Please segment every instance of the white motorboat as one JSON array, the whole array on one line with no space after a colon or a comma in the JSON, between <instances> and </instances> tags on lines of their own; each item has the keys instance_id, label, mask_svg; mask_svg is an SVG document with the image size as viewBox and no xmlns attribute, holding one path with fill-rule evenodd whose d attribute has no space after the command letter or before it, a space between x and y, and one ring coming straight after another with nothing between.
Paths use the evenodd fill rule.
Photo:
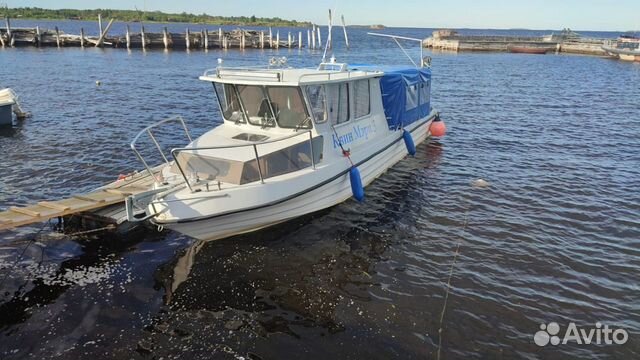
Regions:
<instances>
[{"instance_id":1,"label":"white motorboat","mask_svg":"<svg viewBox=\"0 0 640 360\"><path fill-rule=\"evenodd\" d=\"M13 125L13 113L12 115L14 105L16 105L16 101L17 97L13 91L13 90L9 88L4 89L0 90L0 126Z\"/></svg>"},{"instance_id":2,"label":"white motorboat","mask_svg":"<svg viewBox=\"0 0 640 360\"><path fill-rule=\"evenodd\" d=\"M610 42L603 46L603 50L605 50L609 56L622 60L627 61L640 61L640 38L634 35L622 35L615 41Z\"/></svg>"},{"instance_id":3,"label":"white motorboat","mask_svg":"<svg viewBox=\"0 0 640 360\"><path fill-rule=\"evenodd\" d=\"M263 228L336 205L352 197L363 200L363 188L408 154L415 154L415 146L429 137L432 122L439 121L438 114L431 106L431 69L424 63L416 68L383 70L370 67L351 67L333 60L314 69L270 68L265 69L229 68L222 66L204 73L199 79L212 83L223 117L223 123L196 139L191 139L185 122L180 118L165 120L144 129L134 140L132 148L149 173L153 173L157 181L152 190L127 198L126 207L129 221L149 220L154 224L203 240L214 240ZM155 128L176 120L184 129L188 144L165 155L154 134ZM138 139L148 135L166 162L153 168L138 150Z\"/></svg>"}]
</instances>

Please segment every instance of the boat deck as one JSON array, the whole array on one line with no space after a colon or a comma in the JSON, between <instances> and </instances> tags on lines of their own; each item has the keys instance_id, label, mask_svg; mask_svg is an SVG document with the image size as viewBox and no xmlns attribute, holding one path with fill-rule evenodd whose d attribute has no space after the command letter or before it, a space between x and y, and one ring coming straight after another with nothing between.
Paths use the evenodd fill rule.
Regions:
<instances>
[{"instance_id":1,"label":"boat deck","mask_svg":"<svg viewBox=\"0 0 640 360\"><path fill-rule=\"evenodd\" d=\"M10 207L8 210L0 212L0 231L31 224L43 222L53 218L61 217L79 213L96 211L120 203L124 206L124 201L127 196L141 193L150 189L154 181L154 177L147 172L132 175L124 179L113 182L89 193L74 195L65 199L53 201L41 201L36 204L23 207Z\"/></svg>"}]
</instances>

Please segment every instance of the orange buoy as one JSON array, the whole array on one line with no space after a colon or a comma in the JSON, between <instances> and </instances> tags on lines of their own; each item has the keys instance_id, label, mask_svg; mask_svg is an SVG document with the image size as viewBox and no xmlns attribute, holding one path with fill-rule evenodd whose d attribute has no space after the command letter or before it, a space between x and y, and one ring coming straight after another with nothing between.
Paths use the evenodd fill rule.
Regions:
<instances>
[{"instance_id":1,"label":"orange buoy","mask_svg":"<svg viewBox=\"0 0 640 360\"><path fill-rule=\"evenodd\" d=\"M437 137L441 137L445 136L446 132L446 127L445 122L439 119L435 119L431 124L429 128L429 130L432 136Z\"/></svg>"}]
</instances>

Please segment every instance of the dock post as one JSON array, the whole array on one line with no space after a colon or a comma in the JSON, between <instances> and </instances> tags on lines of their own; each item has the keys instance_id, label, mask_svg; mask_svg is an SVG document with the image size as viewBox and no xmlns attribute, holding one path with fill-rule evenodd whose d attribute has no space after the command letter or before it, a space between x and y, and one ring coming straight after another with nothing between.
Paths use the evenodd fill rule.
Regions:
<instances>
[{"instance_id":1,"label":"dock post","mask_svg":"<svg viewBox=\"0 0 640 360\"><path fill-rule=\"evenodd\" d=\"M272 48L273 48L273 36L272 27L269 27L269 47Z\"/></svg>"},{"instance_id":2,"label":"dock post","mask_svg":"<svg viewBox=\"0 0 640 360\"><path fill-rule=\"evenodd\" d=\"M112 18L104 30L101 34L95 46L96 47L101 47L108 32L112 25L114 21L114 19Z\"/></svg>"},{"instance_id":3,"label":"dock post","mask_svg":"<svg viewBox=\"0 0 640 360\"><path fill-rule=\"evenodd\" d=\"M279 49L280 41L280 36L279 29L276 34L276 49Z\"/></svg>"},{"instance_id":4,"label":"dock post","mask_svg":"<svg viewBox=\"0 0 640 360\"><path fill-rule=\"evenodd\" d=\"M103 31L102 20L101 14L99 12L98 17L99 33L100 34L102 34Z\"/></svg>"},{"instance_id":5,"label":"dock post","mask_svg":"<svg viewBox=\"0 0 640 360\"><path fill-rule=\"evenodd\" d=\"M345 40L346 46L348 50L350 47L347 31L347 29L345 19L343 14L341 17L343 28Z\"/></svg>"},{"instance_id":6,"label":"dock post","mask_svg":"<svg viewBox=\"0 0 640 360\"><path fill-rule=\"evenodd\" d=\"M126 46L129 51L131 43L130 32L130 28L128 24L126 26L126 32L125 36L126 40Z\"/></svg>"},{"instance_id":7,"label":"dock post","mask_svg":"<svg viewBox=\"0 0 640 360\"><path fill-rule=\"evenodd\" d=\"M1 33L0 36L0 43L3 48L5 47L5 42L3 37Z\"/></svg>"},{"instance_id":8,"label":"dock post","mask_svg":"<svg viewBox=\"0 0 640 360\"><path fill-rule=\"evenodd\" d=\"M81 26L80 33L80 43L82 48L84 48L85 38L84 28L82 27Z\"/></svg>"},{"instance_id":9,"label":"dock post","mask_svg":"<svg viewBox=\"0 0 640 360\"><path fill-rule=\"evenodd\" d=\"M261 31L259 36L260 48L263 49L264 49L264 31Z\"/></svg>"},{"instance_id":10,"label":"dock post","mask_svg":"<svg viewBox=\"0 0 640 360\"><path fill-rule=\"evenodd\" d=\"M10 20L8 16L5 19L6 23L6 27L7 39L9 46L13 47L14 45L14 39L11 32Z\"/></svg>"},{"instance_id":11,"label":"dock post","mask_svg":"<svg viewBox=\"0 0 640 360\"><path fill-rule=\"evenodd\" d=\"M317 26L317 44L319 48L322 48L322 44L321 31L320 26Z\"/></svg>"},{"instance_id":12,"label":"dock post","mask_svg":"<svg viewBox=\"0 0 640 360\"><path fill-rule=\"evenodd\" d=\"M302 49L303 44L302 37L302 31L299 31L298 38L298 45L299 49Z\"/></svg>"},{"instance_id":13,"label":"dock post","mask_svg":"<svg viewBox=\"0 0 640 360\"><path fill-rule=\"evenodd\" d=\"M190 51L190 32L188 27L186 30L185 39L185 44L187 52L189 49Z\"/></svg>"},{"instance_id":14,"label":"dock post","mask_svg":"<svg viewBox=\"0 0 640 360\"><path fill-rule=\"evenodd\" d=\"M40 27L38 26L36 26L36 43L39 48L41 45L41 36Z\"/></svg>"},{"instance_id":15,"label":"dock post","mask_svg":"<svg viewBox=\"0 0 640 360\"><path fill-rule=\"evenodd\" d=\"M146 50L146 42L144 26L141 26L141 37L142 49L145 50Z\"/></svg>"},{"instance_id":16,"label":"dock post","mask_svg":"<svg viewBox=\"0 0 640 360\"><path fill-rule=\"evenodd\" d=\"M292 39L291 32L288 32L288 48L291 49L292 47Z\"/></svg>"},{"instance_id":17,"label":"dock post","mask_svg":"<svg viewBox=\"0 0 640 360\"><path fill-rule=\"evenodd\" d=\"M169 36L168 32L167 27L164 27L163 30L163 39L164 49L167 50L169 49Z\"/></svg>"},{"instance_id":18,"label":"dock post","mask_svg":"<svg viewBox=\"0 0 640 360\"><path fill-rule=\"evenodd\" d=\"M241 29L240 47L243 51L245 48L245 42L246 40L245 35L245 31Z\"/></svg>"},{"instance_id":19,"label":"dock post","mask_svg":"<svg viewBox=\"0 0 640 360\"><path fill-rule=\"evenodd\" d=\"M333 10L329 9L329 16L327 42L327 47L328 49L332 49L332 36L333 16L332 11Z\"/></svg>"},{"instance_id":20,"label":"dock post","mask_svg":"<svg viewBox=\"0 0 640 360\"><path fill-rule=\"evenodd\" d=\"M218 43L220 48L223 48L223 32L221 28L219 28L218 33Z\"/></svg>"},{"instance_id":21,"label":"dock post","mask_svg":"<svg viewBox=\"0 0 640 360\"><path fill-rule=\"evenodd\" d=\"M203 38L203 45L204 49L208 50L209 46L209 34L207 29L204 29L202 34Z\"/></svg>"},{"instance_id":22,"label":"dock post","mask_svg":"<svg viewBox=\"0 0 640 360\"><path fill-rule=\"evenodd\" d=\"M58 48L60 48L60 43L59 30L57 26L55 27L56 39L56 43Z\"/></svg>"},{"instance_id":23,"label":"dock post","mask_svg":"<svg viewBox=\"0 0 640 360\"><path fill-rule=\"evenodd\" d=\"M316 33L315 26L314 24L311 31L312 45L312 49L316 49Z\"/></svg>"},{"instance_id":24,"label":"dock post","mask_svg":"<svg viewBox=\"0 0 640 360\"><path fill-rule=\"evenodd\" d=\"M311 30L307 29L307 46L310 50L311 48L311 38L310 31Z\"/></svg>"}]
</instances>

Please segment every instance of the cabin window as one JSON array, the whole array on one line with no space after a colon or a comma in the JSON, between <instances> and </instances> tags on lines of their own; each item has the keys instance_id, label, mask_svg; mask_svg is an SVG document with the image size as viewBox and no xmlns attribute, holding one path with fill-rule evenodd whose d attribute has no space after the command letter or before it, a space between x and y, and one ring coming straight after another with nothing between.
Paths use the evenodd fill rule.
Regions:
<instances>
[{"instance_id":1,"label":"cabin window","mask_svg":"<svg viewBox=\"0 0 640 360\"><path fill-rule=\"evenodd\" d=\"M430 98L431 82L427 81L428 82L420 83L420 104L427 104L430 102Z\"/></svg>"},{"instance_id":2,"label":"cabin window","mask_svg":"<svg viewBox=\"0 0 640 360\"><path fill-rule=\"evenodd\" d=\"M307 112L300 89L299 87L268 87L267 89L268 95L274 109L278 125L283 128L307 129L311 128L311 120Z\"/></svg>"},{"instance_id":3,"label":"cabin window","mask_svg":"<svg viewBox=\"0 0 640 360\"><path fill-rule=\"evenodd\" d=\"M324 86L320 85L312 85L306 87L307 95L313 116L317 124L318 123L323 123L328 120L327 105L327 101Z\"/></svg>"},{"instance_id":4,"label":"cabin window","mask_svg":"<svg viewBox=\"0 0 640 360\"><path fill-rule=\"evenodd\" d=\"M228 84L214 83L214 89L216 93L224 119L238 123L241 122L246 122L244 114L241 107L237 93L233 85Z\"/></svg>"},{"instance_id":5,"label":"cabin window","mask_svg":"<svg viewBox=\"0 0 640 360\"><path fill-rule=\"evenodd\" d=\"M328 104L328 112L332 125L344 123L349 121L349 89L347 83L340 83L338 84L332 84L326 85Z\"/></svg>"},{"instance_id":6,"label":"cabin window","mask_svg":"<svg viewBox=\"0 0 640 360\"><path fill-rule=\"evenodd\" d=\"M412 110L418 107L419 103L419 91L418 84L413 84L415 85L411 85L407 86L406 91L406 103L405 110L407 111Z\"/></svg>"},{"instance_id":7,"label":"cabin window","mask_svg":"<svg viewBox=\"0 0 640 360\"><path fill-rule=\"evenodd\" d=\"M353 83L354 99L354 117L357 119L366 116L370 114L370 86L369 79L364 80L360 80Z\"/></svg>"},{"instance_id":8,"label":"cabin window","mask_svg":"<svg viewBox=\"0 0 640 360\"><path fill-rule=\"evenodd\" d=\"M243 107L246 113L249 123L265 127L275 127L275 118L273 114L278 112L277 104L270 101L263 87L261 86L249 85L236 85L237 90Z\"/></svg>"}]
</instances>

